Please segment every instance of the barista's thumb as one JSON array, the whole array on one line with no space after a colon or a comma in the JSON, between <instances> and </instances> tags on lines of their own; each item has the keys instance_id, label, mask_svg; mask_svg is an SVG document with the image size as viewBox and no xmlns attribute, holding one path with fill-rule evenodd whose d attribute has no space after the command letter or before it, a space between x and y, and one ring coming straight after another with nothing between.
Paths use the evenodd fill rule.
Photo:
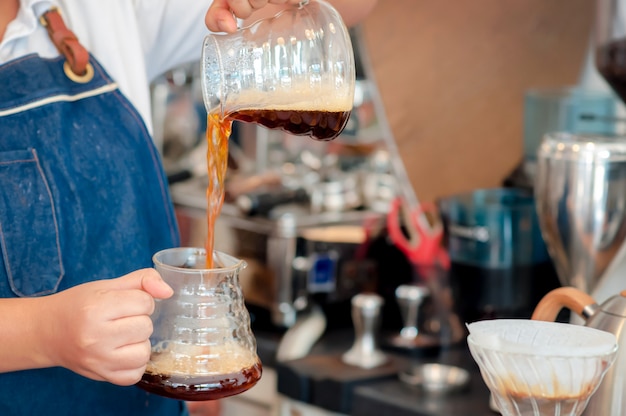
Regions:
<instances>
[{"instance_id":1,"label":"barista's thumb","mask_svg":"<svg viewBox=\"0 0 626 416\"><path fill-rule=\"evenodd\" d=\"M115 288L119 290L128 290L137 289L145 291L154 298L163 299L169 298L173 293L173 289L164 281L156 270L152 268L145 268L130 273L126 275L113 280L115 283Z\"/></svg>"}]
</instances>

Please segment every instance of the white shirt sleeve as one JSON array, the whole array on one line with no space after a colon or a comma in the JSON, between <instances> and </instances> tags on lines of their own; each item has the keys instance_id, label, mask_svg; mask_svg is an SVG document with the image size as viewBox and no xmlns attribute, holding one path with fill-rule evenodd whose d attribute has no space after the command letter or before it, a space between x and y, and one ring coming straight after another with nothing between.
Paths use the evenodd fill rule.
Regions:
<instances>
[{"instance_id":1,"label":"white shirt sleeve","mask_svg":"<svg viewBox=\"0 0 626 416\"><path fill-rule=\"evenodd\" d=\"M147 79L152 80L159 75L179 65L200 59L202 40L209 32L205 24L205 14L212 1L209 0L134 0L137 25L146 62Z\"/></svg>"}]
</instances>

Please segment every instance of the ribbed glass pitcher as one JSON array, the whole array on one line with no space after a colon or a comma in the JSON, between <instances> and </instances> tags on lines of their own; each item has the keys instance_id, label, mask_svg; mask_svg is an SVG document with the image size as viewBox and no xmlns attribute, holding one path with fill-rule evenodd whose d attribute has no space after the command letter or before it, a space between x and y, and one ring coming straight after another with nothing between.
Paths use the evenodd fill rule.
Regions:
<instances>
[{"instance_id":1,"label":"ribbed glass pitcher","mask_svg":"<svg viewBox=\"0 0 626 416\"><path fill-rule=\"evenodd\" d=\"M152 318L154 329L151 338L152 353L145 373L138 386L155 394L183 400L212 400L241 393L254 386L261 376L262 368L256 352L256 342L250 327L250 318L245 306L239 282L239 272L246 266L245 262L220 252L213 251L214 268L206 270L206 251L199 248L175 248L158 252L152 257L155 267L162 277L174 290L173 296L164 300L157 300Z\"/></svg>"},{"instance_id":2,"label":"ribbed glass pitcher","mask_svg":"<svg viewBox=\"0 0 626 416\"><path fill-rule=\"evenodd\" d=\"M355 73L354 55L349 33L338 12L327 2L320 0L311 0L286 9L272 18L261 20L232 34L211 34L204 39L202 55L202 84L204 103L209 114L217 114L221 118L256 123L271 129L283 130L296 135L306 135L319 140L332 140L342 132L350 115L354 103Z\"/></svg>"}]
</instances>

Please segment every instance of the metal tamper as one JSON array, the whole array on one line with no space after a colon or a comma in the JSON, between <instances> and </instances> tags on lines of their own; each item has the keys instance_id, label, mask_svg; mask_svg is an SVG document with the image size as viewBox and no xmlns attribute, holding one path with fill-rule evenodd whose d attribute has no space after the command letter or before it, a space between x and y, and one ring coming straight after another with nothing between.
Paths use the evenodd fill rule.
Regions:
<instances>
[{"instance_id":1,"label":"metal tamper","mask_svg":"<svg viewBox=\"0 0 626 416\"><path fill-rule=\"evenodd\" d=\"M383 352L379 350L376 336L380 327L380 311L384 301L381 296L374 294L358 294L352 298L352 318L355 329L355 340L353 346L341 357L344 363L366 369L377 367L387 362L388 358Z\"/></svg>"},{"instance_id":2,"label":"metal tamper","mask_svg":"<svg viewBox=\"0 0 626 416\"><path fill-rule=\"evenodd\" d=\"M408 284L398 286L395 293L402 316L404 321L404 325L399 334L391 339L391 344L396 347L405 349L409 349L439 346L439 340L431 335L425 334L419 330L420 314L420 309L424 301L430 294L429 288L425 286Z\"/></svg>"},{"instance_id":3,"label":"metal tamper","mask_svg":"<svg viewBox=\"0 0 626 416\"><path fill-rule=\"evenodd\" d=\"M399 285L396 290L396 296L404 321L404 325L400 332L400 337L407 340L412 340L419 335L418 325L419 319L419 310L424 300L430 293L429 289L425 286L409 285Z\"/></svg>"}]
</instances>

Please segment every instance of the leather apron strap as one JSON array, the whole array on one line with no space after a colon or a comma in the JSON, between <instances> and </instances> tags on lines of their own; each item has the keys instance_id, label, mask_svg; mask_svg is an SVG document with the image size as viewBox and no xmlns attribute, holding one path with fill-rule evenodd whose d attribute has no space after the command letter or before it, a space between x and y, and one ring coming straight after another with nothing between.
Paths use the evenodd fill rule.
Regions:
<instances>
[{"instance_id":1,"label":"leather apron strap","mask_svg":"<svg viewBox=\"0 0 626 416\"><path fill-rule=\"evenodd\" d=\"M64 68L66 75L75 82L85 83L90 81L93 76L93 69L89 62L89 54L85 47L83 47L74 33L68 29L58 9L54 7L43 14L40 18L40 23L46 28L50 38L59 52L66 58L66 64Z\"/></svg>"}]
</instances>

